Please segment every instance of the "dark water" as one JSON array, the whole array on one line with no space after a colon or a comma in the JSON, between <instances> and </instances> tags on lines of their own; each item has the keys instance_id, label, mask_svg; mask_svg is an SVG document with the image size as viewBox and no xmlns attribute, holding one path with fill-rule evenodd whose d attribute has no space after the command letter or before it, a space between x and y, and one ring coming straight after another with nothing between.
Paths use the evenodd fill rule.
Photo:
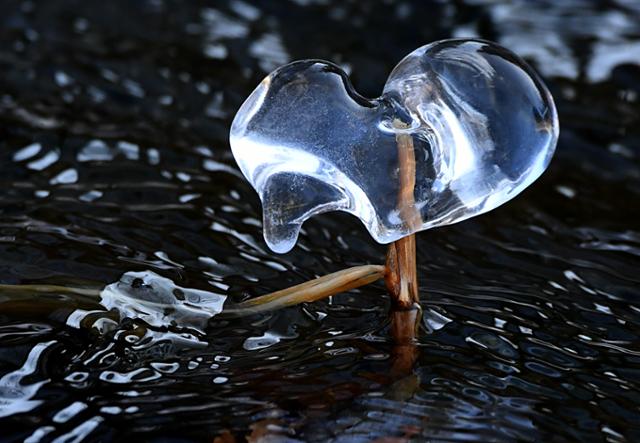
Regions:
<instances>
[{"instance_id":1,"label":"dark water","mask_svg":"<svg viewBox=\"0 0 640 443\"><path fill-rule=\"evenodd\" d=\"M275 2L79 1L5 2L0 3L0 280L6 284L54 284L75 287L100 287L117 281L125 271L153 271L179 286L227 296L232 303L351 265L383 262L385 247L375 244L355 218L331 213L306 223L298 246L284 257L271 254L262 240L259 200L237 171L226 141L229 123L243 99L269 70L290 60L308 57L329 59L349 68L356 88L364 95L377 96L392 66L409 51L438 38L477 35L500 42L529 60L547 81L558 106L562 130L558 150L548 172L518 199L482 217L418 235L423 326L412 364L402 366L403 351L389 339L388 297L381 283L306 306L238 319L213 318L205 328L185 327L169 309L144 323L108 314L97 295L0 291L0 441L247 441L256 442L295 441L640 441L640 4L634 1L462 2L357 2L305 0Z\"/></svg>"}]
</instances>

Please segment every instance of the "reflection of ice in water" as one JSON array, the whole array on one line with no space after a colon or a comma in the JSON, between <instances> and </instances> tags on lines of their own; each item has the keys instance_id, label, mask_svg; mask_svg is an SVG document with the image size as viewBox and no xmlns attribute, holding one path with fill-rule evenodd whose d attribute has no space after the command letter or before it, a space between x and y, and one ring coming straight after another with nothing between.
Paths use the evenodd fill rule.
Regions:
<instances>
[{"instance_id":1,"label":"reflection of ice in water","mask_svg":"<svg viewBox=\"0 0 640 443\"><path fill-rule=\"evenodd\" d=\"M104 417L96 416L90 419L85 421L70 431L52 440L53 443L80 442L98 427L104 420ZM37 443L43 440L47 435L56 429L52 426L44 426L37 429L31 436L24 440L25 443Z\"/></svg>"},{"instance_id":2,"label":"reflection of ice in water","mask_svg":"<svg viewBox=\"0 0 640 443\"><path fill-rule=\"evenodd\" d=\"M295 328L287 317L285 316L275 318L273 322L271 322L269 329L264 331L264 333L260 335L247 337L243 343L243 348L248 351L255 351L264 349L275 345L284 340L290 340L295 339L299 336Z\"/></svg>"},{"instance_id":3,"label":"reflection of ice in water","mask_svg":"<svg viewBox=\"0 0 640 443\"><path fill-rule=\"evenodd\" d=\"M19 413L30 411L43 402L40 400L31 400L35 395L41 386L49 380L43 380L30 384L23 384L22 381L28 376L34 374L37 368L39 360L43 352L50 346L57 342L53 341L43 343L40 343L33 347L29 353L25 362L22 367L3 376L0 380L0 417L7 417Z\"/></svg>"}]
</instances>

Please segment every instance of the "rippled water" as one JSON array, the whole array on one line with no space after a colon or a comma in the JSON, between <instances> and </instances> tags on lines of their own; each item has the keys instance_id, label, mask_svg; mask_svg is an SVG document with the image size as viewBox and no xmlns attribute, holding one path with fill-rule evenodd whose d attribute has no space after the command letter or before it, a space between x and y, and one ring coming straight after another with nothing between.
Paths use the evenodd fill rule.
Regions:
<instances>
[{"instance_id":1,"label":"rippled water","mask_svg":"<svg viewBox=\"0 0 640 443\"><path fill-rule=\"evenodd\" d=\"M3 284L62 285L77 291L0 290L0 441L99 441L132 438L160 441L456 441L640 441L640 222L640 66L640 9L634 1L492 2L469 0L463 3L298 1L249 4L241 0L211 4L154 0L135 2L52 1L42 2L3 2L0 6L0 168L0 278ZM357 90L377 97L392 65L413 49L437 38L471 35L494 39L530 60L545 78L556 98L562 127L558 150L548 172L519 198L486 216L418 235L423 329L416 346L395 346L389 336L388 297L381 283L306 306L241 318L214 317L222 300L236 302L351 265L383 262L385 248L374 243L359 222L344 214L326 214L305 224L298 246L288 255L271 255L262 239L259 202L231 159L226 133L235 110L268 70L289 60L309 57L331 59L350 71ZM178 306L139 303L153 284Z\"/></svg>"}]
</instances>

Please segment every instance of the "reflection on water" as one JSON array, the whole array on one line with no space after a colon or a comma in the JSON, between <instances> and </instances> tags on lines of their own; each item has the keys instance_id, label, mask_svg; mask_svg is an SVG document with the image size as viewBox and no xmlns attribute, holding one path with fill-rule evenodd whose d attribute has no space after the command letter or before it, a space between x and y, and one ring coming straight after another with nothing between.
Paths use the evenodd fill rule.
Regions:
<instances>
[{"instance_id":1,"label":"reflection on water","mask_svg":"<svg viewBox=\"0 0 640 443\"><path fill-rule=\"evenodd\" d=\"M137 319L150 326L159 328L166 327L181 329L193 329L200 333L204 334L209 319L221 312L226 297L207 291L179 287L170 280L147 270L146 272L129 272L124 274L119 281L106 286L100 293L100 304L108 310L117 312L120 320L128 318Z\"/></svg>"},{"instance_id":2,"label":"reflection on water","mask_svg":"<svg viewBox=\"0 0 640 443\"><path fill-rule=\"evenodd\" d=\"M43 343L39 343L32 348L24 363L16 370L5 374L0 380L0 387L2 394L0 398L0 417L6 417L18 413L29 411L41 404L43 400L31 400L38 390L46 381L40 381L36 383L29 384L24 379L35 372L38 361L42 353L50 346L56 342L53 341Z\"/></svg>"},{"instance_id":3,"label":"reflection on water","mask_svg":"<svg viewBox=\"0 0 640 443\"><path fill-rule=\"evenodd\" d=\"M84 289L80 291L0 291L0 425L3 440L37 442L136 438L219 441L361 441L394 436L396 441L475 440L640 441L640 302L638 297L640 256L639 73L640 10L634 2L521 2L459 2L452 4L395 1L371 3L296 1L265 4L233 0L210 6L156 0L144 2L4 2L0 7L0 135L3 190L0 194L0 262L2 283L61 285ZM528 58L545 77L556 99L562 126L557 154L547 173L521 197L484 217L418 235L423 331L415 346L392 344L384 286L374 285L322 302L244 318L214 316L223 300L236 302L351 265L382 262L385 252L355 219L331 213L305 223L298 246L284 257L271 255L262 240L259 201L239 174L228 150L228 120L266 70L294 58L317 57L333 60L351 72L357 89L375 97L398 58L430 40L474 34L497 41ZM149 277L169 290L162 304L137 303L144 292L117 292L112 304L99 296L99 287L115 288L123 275L142 291ZM144 311L147 322L130 318L134 309ZM194 309L192 296L209 307Z\"/></svg>"}]
</instances>

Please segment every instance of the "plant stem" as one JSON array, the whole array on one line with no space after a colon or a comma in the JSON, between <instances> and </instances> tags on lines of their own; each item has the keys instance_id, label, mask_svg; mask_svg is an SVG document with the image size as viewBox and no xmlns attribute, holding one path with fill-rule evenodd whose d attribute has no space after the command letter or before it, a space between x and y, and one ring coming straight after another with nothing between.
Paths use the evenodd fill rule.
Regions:
<instances>
[{"instance_id":1,"label":"plant stem","mask_svg":"<svg viewBox=\"0 0 640 443\"><path fill-rule=\"evenodd\" d=\"M415 341L422 312L419 305L415 304L412 309L396 309L391 311L390 335L393 339L394 345L392 351L392 360L391 375L395 378L403 377L411 373L415 362L418 356L419 350Z\"/></svg>"},{"instance_id":2,"label":"plant stem","mask_svg":"<svg viewBox=\"0 0 640 443\"><path fill-rule=\"evenodd\" d=\"M288 307L304 302L312 302L374 282L384 277L386 270L385 266L377 265L365 265L346 269L311 280L294 286L242 302L225 311L231 314L249 314Z\"/></svg>"},{"instance_id":3,"label":"plant stem","mask_svg":"<svg viewBox=\"0 0 640 443\"><path fill-rule=\"evenodd\" d=\"M32 293L36 292L41 293L54 293L73 294L89 296L98 296L102 289L84 288L72 287L56 285L38 284L15 285L7 284L0 284L0 292L27 293Z\"/></svg>"},{"instance_id":4,"label":"plant stem","mask_svg":"<svg viewBox=\"0 0 640 443\"><path fill-rule=\"evenodd\" d=\"M386 265L385 284L397 309L410 309L413 305L419 301L416 265L416 254L415 235L410 235L399 240L391 244L388 248Z\"/></svg>"},{"instance_id":5,"label":"plant stem","mask_svg":"<svg viewBox=\"0 0 640 443\"><path fill-rule=\"evenodd\" d=\"M415 235L411 234L398 240L390 245L387 253L385 283L397 308L402 309L409 309L419 301L416 265L416 248ZM402 219L410 231L418 230L422 222L421 216L415 205L414 191L416 178L416 169L414 145L411 135L403 132L398 132L396 136L399 164L399 181L398 208ZM406 129L407 125L396 119L393 125L398 129Z\"/></svg>"}]
</instances>

